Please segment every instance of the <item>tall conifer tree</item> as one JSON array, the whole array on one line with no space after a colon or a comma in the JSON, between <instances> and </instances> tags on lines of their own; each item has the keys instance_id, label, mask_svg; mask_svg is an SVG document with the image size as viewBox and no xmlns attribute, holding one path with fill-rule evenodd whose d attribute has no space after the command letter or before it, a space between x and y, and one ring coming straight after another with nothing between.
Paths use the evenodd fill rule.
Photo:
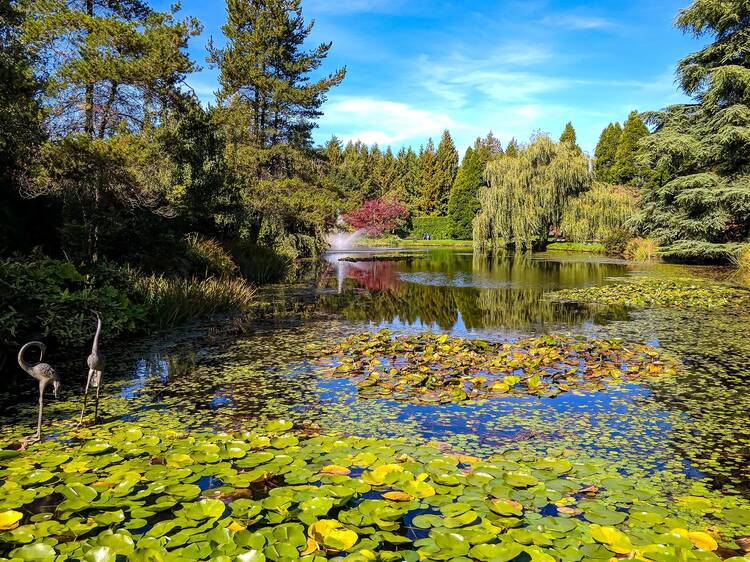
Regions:
<instances>
[{"instance_id":1,"label":"tall conifer tree","mask_svg":"<svg viewBox=\"0 0 750 562\"><path fill-rule=\"evenodd\" d=\"M602 132L595 150L594 167L595 178L599 181L607 183L616 183L612 170L614 166L616 154L622 132L622 126L618 123L610 123Z\"/></svg>"},{"instance_id":2,"label":"tall conifer tree","mask_svg":"<svg viewBox=\"0 0 750 562\"><path fill-rule=\"evenodd\" d=\"M693 103L677 105L649 116L656 131L643 141L643 164L655 171L643 190L638 225L644 233L656 238L666 256L693 259L725 259L744 242L750 241L750 68L748 24L750 20L750 3L738 0L697 0L679 13L676 23L680 29L697 37L712 39L705 47L681 60L677 69L678 81L684 92L693 98Z\"/></svg>"},{"instance_id":3,"label":"tall conifer tree","mask_svg":"<svg viewBox=\"0 0 750 562\"><path fill-rule=\"evenodd\" d=\"M448 130L444 130L436 153L434 171L433 175L428 184L428 191L425 196L431 203L428 213L436 215L446 215L448 211L448 201L451 189L457 173L459 156L452 138Z\"/></svg>"},{"instance_id":4,"label":"tall conifer tree","mask_svg":"<svg viewBox=\"0 0 750 562\"><path fill-rule=\"evenodd\" d=\"M638 163L637 156L640 141L649 134L648 130L641 117L636 111L632 111L625 123L620 137L615 155L614 165L612 169L612 179L617 183L625 185L637 185L642 184L645 171Z\"/></svg>"},{"instance_id":5,"label":"tall conifer tree","mask_svg":"<svg viewBox=\"0 0 750 562\"><path fill-rule=\"evenodd\" d=\"M572 123L573 122L568 122L565 126L560 138L560 142L565 143L572 148L582 153L582 151L577 143L577 135Z\"/></svg>"},{"instance_id":6,"label":"tall conifer tree","mask_svg":"<svg viewBox=\"0 0 750 562\"><path fill-rule=\"evenodd\" d=\"M479 207L478 192L483 183L483 165L480 155L470 146L467 150L459 168L450 196L448 208L448 214L451 219L452 236L456 239L468 240L472 238L472 222L478 211Z\"/></svg>"}]
</instances>

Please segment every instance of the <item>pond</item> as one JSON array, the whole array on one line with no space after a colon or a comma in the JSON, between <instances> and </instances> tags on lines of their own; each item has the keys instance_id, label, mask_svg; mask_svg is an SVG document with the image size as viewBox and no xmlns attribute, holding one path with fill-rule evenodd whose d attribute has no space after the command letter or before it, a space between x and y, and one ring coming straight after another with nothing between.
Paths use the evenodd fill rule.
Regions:
<instances>
[{"instance_id":1,"label":"pond","mask_svg":"<svg viewBox=\"0 0 750 562\"><path fill-rule=\"evenodd\" d=\"M622 307L552 301L547 295L554 290L605 286L634 278L726 280L728 272L719 268L637 264L604 257L561 254L507 255L489 258L461 249L395 250L375 249L325 255L306 283L264 289L259 296L275 314L266 319L194 327L156 339L132 341L108 352L111 369L105 376L102 409L105 420L148 420L147 412L165 412L188 427L208 430L239 429L262 420L288 419L305 432L382 438L401 437L415 443L429 441L462 454L484 457L510 451L544 456L559 451L603 461L624 476L647 480L670 495L711 493L750 498L750 426L747 413L750 409L750 311L745 308ZM627 382L597 392L577 389L551 396L512 395L444 403L430 403L364 393L352 378L330 376L308 349L339 344L350 335L387 330L394 336L431 333L497 342L514 342L543 335L621 340L624 347L652 346L679 365L677 375ZM20 377L19 384L26 402L8 393L3 397L4 433L9 439L31 429L35 411L29 381ZM74 363L63 367L69 401L49 401L48 419L73 418L77 412L79 387L86 372ZM29 421L22 429L17 420Z\"/></svg>"}]
</instances>

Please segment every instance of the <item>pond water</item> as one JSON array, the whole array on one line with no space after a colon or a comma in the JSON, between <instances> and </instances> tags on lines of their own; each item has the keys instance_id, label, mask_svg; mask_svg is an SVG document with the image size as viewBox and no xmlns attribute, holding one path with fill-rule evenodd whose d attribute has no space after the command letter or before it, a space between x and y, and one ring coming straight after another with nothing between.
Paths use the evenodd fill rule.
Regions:
<instances>
[{"instance_id":1,"label":"pond water","mask_svg":"<svg viewBox=\"0 0 750 562\"><path fill-rule=\"evenodd\" d=\"M713 268L634 264L602 257L555 254L515 255L486 258L461 249L401 252L393 262L386 259L393 251L374 250L324 256L308 283L265 289L259 295L277 315L266 320L194 327L162 338L129 342L123 349L110 349L102 408L105 417L131 419L150 409L167 409L195 426L230 429L250 420L288 418L302 427L363 436L397 436L448 443L462 452L484 455L507 449L538 451L563 448L610 461L624 473L648 476L682 488L701 481L722 492L750 495L750 426L747 413L750 409L750 311L650 308L638 310L550 302L544 294L557 289L596 286L635 276L723 278L727 272ZM501 342L544 333L613 338L660 347L683 364L677 376L617 387L605 392L570 392L551 398L505 396L497 399L451 404L416 404L388 399L361 399L352 380L322 376L305 354L306 344L339 341L349 334L385 329L400 335L426 331ZM64 365L68 402L49 403L49 418L73 417L85 371L82 365ZM6 419L35 421L31 384L20 378L29 400L4 397Z\"/></svg>"}]
</instances>

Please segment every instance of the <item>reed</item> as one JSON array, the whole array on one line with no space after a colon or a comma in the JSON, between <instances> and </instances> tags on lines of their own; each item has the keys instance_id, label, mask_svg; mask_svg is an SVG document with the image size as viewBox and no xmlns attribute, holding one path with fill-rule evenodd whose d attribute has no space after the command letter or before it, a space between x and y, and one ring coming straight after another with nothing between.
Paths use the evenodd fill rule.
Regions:
<instances>
[{"instance_id":1,"label":"reed","mask_svg":"<svg viewBox=\"0 0 750 562\"><path fill-rule=\"evenodd\" d=\"M147 309L149 319L155 328L162 329L177 326L198 318L224 313L249 311L254 300L255 288L243 278L210 278L206 279L188 278L169 278L162 275L134 276L134 289Z\"/></svg>"}]
</instances>

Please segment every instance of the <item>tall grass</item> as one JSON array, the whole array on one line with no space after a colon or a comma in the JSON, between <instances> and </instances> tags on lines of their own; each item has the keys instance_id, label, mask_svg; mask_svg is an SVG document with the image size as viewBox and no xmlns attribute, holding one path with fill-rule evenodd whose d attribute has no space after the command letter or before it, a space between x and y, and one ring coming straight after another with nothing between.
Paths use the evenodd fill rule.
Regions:
<instances>
[{"instance_id":1,"label":"tall grass","mask_svg":"<svg viewBox=\"0 0 750 562\"><path fill-rule=\"evenodd\" d=\"M174 327L198 318L221 313L238 312L246 312L250 310L255 292L254 287L242 278L210 278L201 280L196 278L170 278L156 275L144 276L134 275L134 289L146 307L149 319L154 327L160 329Z\"/></svg>"},{"instance_id":2,"label":"tall grass","mask_svg":"<svg viewBox=\"0 0 750 562\"><path fill-rule=\"evenodd\" d=\"M205 277L216 276L230 276L237 273L238 267L231 256L217 240L194 233L187 235L184 239L186 253L186 257L194 264L196 268L201 269L200 273Z\"/></svg>"},{"instance_id":3,"label":"tall grass","mask_svg":"<svg viewBox=\"0 0 750 562\"><path fill-rule=\"evenodd\" d=\"M658 254L659 248L655 241L645 238L636 237L630 240L625 247L624 256L627 260L642 261L653 261L658 259Z\"/></svg>"},{"instance_id":4,"label":"tall grass","mask_svg":"<svg viewBox=\"0 0 750 562\"><path fill-rule=\"evenodd\" d=\"M294 266L294 262L290 257L282 255L272 249L243 240L238 240L231 244L230 249L243 277L259 284L275 283L283 280Z\"/></svg>"}]
</instances>

